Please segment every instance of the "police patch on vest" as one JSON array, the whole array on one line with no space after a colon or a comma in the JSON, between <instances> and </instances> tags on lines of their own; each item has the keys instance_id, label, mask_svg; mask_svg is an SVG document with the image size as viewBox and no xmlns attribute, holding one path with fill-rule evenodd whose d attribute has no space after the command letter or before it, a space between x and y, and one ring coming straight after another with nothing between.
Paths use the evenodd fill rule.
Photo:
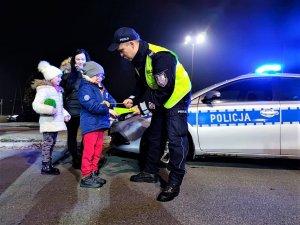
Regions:
<instances>
[{"instance_id":1,"label":"police patch on vest","mask_svg":"<svg viewBox=\"0 0 300 225\"><path fill-rule=\"evenodd\" d=\"M90 97L89 95L84 95L84 100L87 101L91 98Z\"/></svg>"},{"instance_id":2,"label":"police patch on vest","mask_svg":"<svg viewBox=\"0 0 300 225\"><path fill-rule=\"evenodd\" d=\"M157 85L163 87L165 87L167 85L168 81L168 79L165 72L164 71L155 75L154 76L156 80Z\"/></svg>"}]
</instances>

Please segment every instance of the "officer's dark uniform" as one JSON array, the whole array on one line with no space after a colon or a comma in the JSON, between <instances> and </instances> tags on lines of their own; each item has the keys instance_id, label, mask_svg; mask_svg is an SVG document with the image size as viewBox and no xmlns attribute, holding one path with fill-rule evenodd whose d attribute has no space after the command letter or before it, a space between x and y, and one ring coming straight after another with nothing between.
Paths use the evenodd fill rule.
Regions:
<instances>
[{"instance_id":1,"label":"officer's dark uniform","mask_svg":"<svg viewBox=\"0 0 300 225\"><path fill-rule=\"evenodd\" d=\"M175 83L176 58L168 52L162 52L152 53L147 42L140 40L139 49L132 62L136 69L138 78L133 100L134 104L138 104L141 112L144 113L139 103L144 102L148 110L152 112L153 115L149 129L149 133L148 137L149 147L144 171L153 174L157 174L159 169L158 165L162 154L161 150L165 148L166 138L169 142L170 159L169 164L170 173L168 183L180 186L185 172L185 164L188 147L188 141L187 136L188 132L187 121L187 112L190 101L190 92L185 96L175 105L169 109L165 108L163 104L168 100L173 92ZM148 87L145 76L145 69L146 57L151 54L153 73L153 75L164 73L165 80L163 85L158 83L158 89L154 90Z\"/></svg>"}]
</instances>

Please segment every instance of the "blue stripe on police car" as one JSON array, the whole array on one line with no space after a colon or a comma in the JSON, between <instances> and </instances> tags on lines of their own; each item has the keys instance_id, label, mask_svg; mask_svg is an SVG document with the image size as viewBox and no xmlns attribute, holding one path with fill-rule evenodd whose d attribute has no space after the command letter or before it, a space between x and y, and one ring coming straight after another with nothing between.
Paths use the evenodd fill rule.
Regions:
<instances>
[{"instance_id":1,"label":"blue stripe on police car","mask_svg":"<svg viewBox=\"0 0 300 225\"><path fill-rule=\"evenodd\" d=\"M286 109L282 109L282 123L299 123L300 121L300 112L299 107L295 108L291 108L289 107Z\"/></svg>"},{"instance_id":2,"label":"blue stripe on police car","mask_svg":"<svg viewBox=\"0 0 300 225\"><path fill-rule=\"evenodd\" d=\"M200 127L205 126L225 126L234 125L238 126L239 125L245 125L249 124L253 125L260 124L265 125L266 123L270 124L274 124L280 122L280 117L279 113L270 118L262 116L260 112L262 110L251 109L253 110L248 110L242 109L244 110L230 110L232 111L226 110L223 111L217 110L199 111L197 119L196 117L196 113L190 112L189 114L188 121L192 126L196 124L198 118L198 123Z\"/></svg>"},{"instance_id":3,"label":"blue stripe on police car","mask_svg":"<svg viewBox=\"0 0 300 225\"><path fill-rule=\"evenodd\" d=\"M194 112L189 112L188 122L191 126L195 126L199 125L200 127L205 126L229 126L236 125L234 126L249 125L259 125L274 124L283 123L281 124L288 123L300 123L300 111L299 107L295 108L287 108L281 110L281 121L280 120L280 116L279 109L271 109L275 112L273 116L269 116L262 113L263 109L241 110L223 110L225 111L215 110L199 111L198 113Z\"/></svg>"}]
</instances>

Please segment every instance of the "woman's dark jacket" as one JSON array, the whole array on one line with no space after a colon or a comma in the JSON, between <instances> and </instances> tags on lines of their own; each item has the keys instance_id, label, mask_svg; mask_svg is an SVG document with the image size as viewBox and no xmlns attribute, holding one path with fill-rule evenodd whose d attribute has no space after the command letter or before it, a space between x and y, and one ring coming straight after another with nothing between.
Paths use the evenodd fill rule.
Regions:
<instances>
[{"instance_id":1,"label":"woman's dark jacket","mask_svg":"<svg viewBox=\"0 0 300 225\"><path fill-rule=\"evenodd\" d=\"M65 109L69 112L72 117L75 117L80 115L80 111L81 109L80 104L78 100L78 91L80 83L82 79L82 76L80 72L70 72L72 73L67 73L62 76L62 80L60 85L64 88L64 105Z\"/></svg>"}]
</instances>

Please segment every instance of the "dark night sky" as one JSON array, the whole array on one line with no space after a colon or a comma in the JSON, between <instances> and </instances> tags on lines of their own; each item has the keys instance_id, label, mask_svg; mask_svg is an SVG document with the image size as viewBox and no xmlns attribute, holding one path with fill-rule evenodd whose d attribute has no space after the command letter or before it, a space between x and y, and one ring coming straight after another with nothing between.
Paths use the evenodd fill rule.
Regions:
<instances>
[{"instance_id":1,"label":"dark night sky","mask_svg":"<svg viewBox=\"0 0 300 225\"><path fill-rule=\"evenodd\" d=\"M40 60L47 60L53 65L59 67L61 61L69 56L77 48L84 48L89 52L93 60L102 64L107 75L105 82L106 86L114 97L120 101L129 94L133 88L130 84L134 81L133 74L133 69L129 63L121 59L117 55L106 50L112 39L114 31L121 26L129 26L134 27L144 40L166 47L176 52L187 71L191 73L191 46L183 46L185 34L207 30L207 41L204 45L195 47L193 83L193 89L197 90L213 83L253 71L257 65L267 62L278 62L283 63L285 72L300 73L300 0L294 0L164 0L128 0L124 1L118 0L100 1L94 0L76 1L64 1L37 1L33 6L29 6L29 1L8 1L0 7L1 29L1 40L0 69L1 83L0 98L4 99L3 113L11 113L15 91L18 90L17 101L27 88L26 84L33 76L37 76L37 65Z\"/></svg>"}]
</instances>

